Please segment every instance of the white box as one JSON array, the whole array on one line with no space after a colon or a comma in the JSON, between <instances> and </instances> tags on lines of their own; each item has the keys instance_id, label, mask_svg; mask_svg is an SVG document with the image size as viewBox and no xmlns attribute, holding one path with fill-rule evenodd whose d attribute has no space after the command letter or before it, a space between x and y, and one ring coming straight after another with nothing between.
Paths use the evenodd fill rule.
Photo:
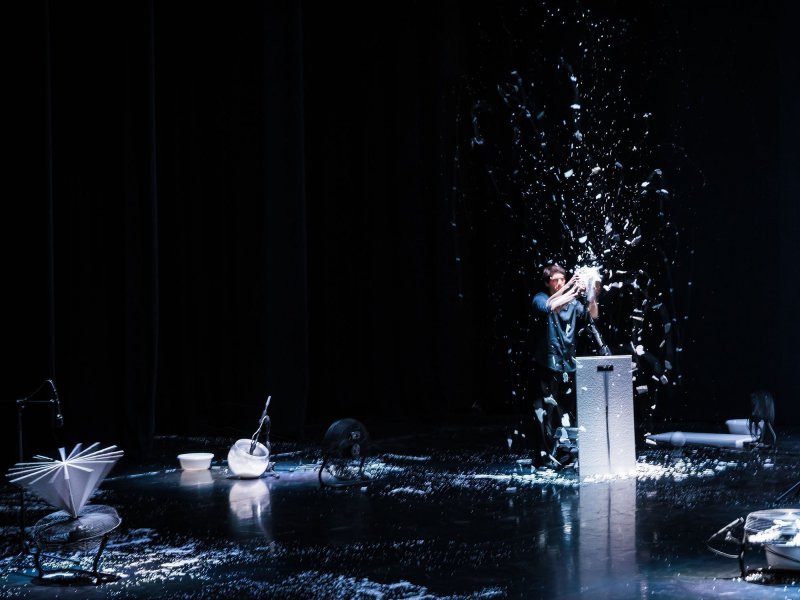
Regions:
<instances>
[{"instance_id":1,"label":"white box","mask_svg":"<svg viewBox=\"0 0 800 600\"><path fill-rule=\"evenodd\" d=\"M590 356L578 358L576 371L578 438L578 459L580 476L635 474L636 462L632 383L632 361L630 355Z\"/></svg>"}]
</instances>

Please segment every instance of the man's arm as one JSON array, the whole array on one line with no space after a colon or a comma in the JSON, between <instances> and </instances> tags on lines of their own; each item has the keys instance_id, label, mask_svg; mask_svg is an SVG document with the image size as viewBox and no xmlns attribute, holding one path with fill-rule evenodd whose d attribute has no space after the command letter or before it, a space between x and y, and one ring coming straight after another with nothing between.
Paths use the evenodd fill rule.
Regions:
<instances>
[{"instance_id":1,"label":"man's arm","mask_svg":"<svg viewBox=\"0 0 800 600\"><path fill-rule=\"evenodd\" d=\"M574 287L566 292L564 292L564 287L549 298L547 303L548 307L551 312L557 312L564 306L570 302L578 296L580 292L576 287Z\"/></svg>"},{"instance_id":2,"label":"man's arm","mask_svg":"<svg viewBox=\"0 0 800 600\"><path fill-rule=\"evenodd\" d=\"M552 312L557 312L562 307L570 302L578 296L584 289L580 278L576 273L563 287L548 298L547 305L548 309Z\"/></svg>"}]
</instances>

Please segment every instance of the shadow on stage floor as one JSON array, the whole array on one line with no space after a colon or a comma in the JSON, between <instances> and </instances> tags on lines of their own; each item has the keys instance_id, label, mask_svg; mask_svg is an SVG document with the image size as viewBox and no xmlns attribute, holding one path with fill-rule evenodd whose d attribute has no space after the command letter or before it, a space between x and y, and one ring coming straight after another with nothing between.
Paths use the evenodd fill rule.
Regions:
<instances>
[{"instance_id":1,"label":"shadow on stage floor","mask_svg":"<svg viewBox=\"0 0 800 600\"><path fill-rule=\"evenodd\" d=\"M638 447L636 475L583 481L574 470L532 470L525 452L509 449L505 425L430 427L417 435L377 435L365 466L366 481L340 488L321 487L318 478L322 442L272 444L274 470L255 480L234 479L225 461L232 439L163 437L157 439L158 460L146 465L118 464L91 500L91 504L113 506L123 519L102 555L100 571L115 575L115 580L96 585L57 586L36 581L31 555L16 555L18 494L10 485L2 488L3 575L0 579L0 597L59 598L585 598L600 599L655 598L799 598L800 585L790 580L768 585L741 580L738 561L711 553L705 541L726 524L757 510L798 507L800 497L794 494L776 500L799 479L800 431L779 432L778 451L697 447ZM210 471L182 471L175 457L179 452L210 451L215 455ZM26 524L31 525L54 510L26 493ZM744 558L752 568L767 566L763 549L754 548Z\"/></svg>"}]
</instances>

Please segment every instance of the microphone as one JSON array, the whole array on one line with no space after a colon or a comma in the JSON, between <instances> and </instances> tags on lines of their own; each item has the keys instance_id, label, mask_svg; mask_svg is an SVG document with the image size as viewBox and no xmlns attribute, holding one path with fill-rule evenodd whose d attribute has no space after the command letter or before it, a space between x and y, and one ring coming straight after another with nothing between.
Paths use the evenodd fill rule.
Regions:
<instances>
[{"instance_id":1,"label":"microphone","mask_svg":"<svg viewBox=\"0 0 800 600\"><path fill-rule=\"evenodd\" d=\"M54 396L53 400L55 404L55 413L54 418L55 422L55 426L59 428L64 426L64 419L57 390L55 384L50 378L48 381L52 389Z\"/></svg>"}]
</instances>

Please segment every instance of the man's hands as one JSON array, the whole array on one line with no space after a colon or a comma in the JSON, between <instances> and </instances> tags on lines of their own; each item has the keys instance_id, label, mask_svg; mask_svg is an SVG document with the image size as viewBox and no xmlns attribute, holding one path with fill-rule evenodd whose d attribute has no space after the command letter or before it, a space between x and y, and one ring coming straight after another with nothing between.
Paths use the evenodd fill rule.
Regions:
<instances>
[{"instance_id":1,"label":"man's hands","mask_svg":"<svg viewBox=\"0 0 800 600\"><path fill-rule=\"evenodd\" d=\"M580 275L575 273L565 285L549 297L547 304L550 312L558 312L561 308L577 298L586 296L587 288L586 283ZM596 300L602 286L599 281L595 283L595 293L589 303L588 309L592 318L597 318L599 312Z\"/></svg>"},{"instance_id":2,"label":"man's hands","mask_svg":"<svg viewBox=\"0 0 800 600\"><path fill-rule=\"evenodd\" d=\"M548 300L548 307L551 312L557 312L560 308L564 306L580 295L585 291L585 285L579 275L574 274L567 283L552 295Z\"/></svg>"}]
</instances>

